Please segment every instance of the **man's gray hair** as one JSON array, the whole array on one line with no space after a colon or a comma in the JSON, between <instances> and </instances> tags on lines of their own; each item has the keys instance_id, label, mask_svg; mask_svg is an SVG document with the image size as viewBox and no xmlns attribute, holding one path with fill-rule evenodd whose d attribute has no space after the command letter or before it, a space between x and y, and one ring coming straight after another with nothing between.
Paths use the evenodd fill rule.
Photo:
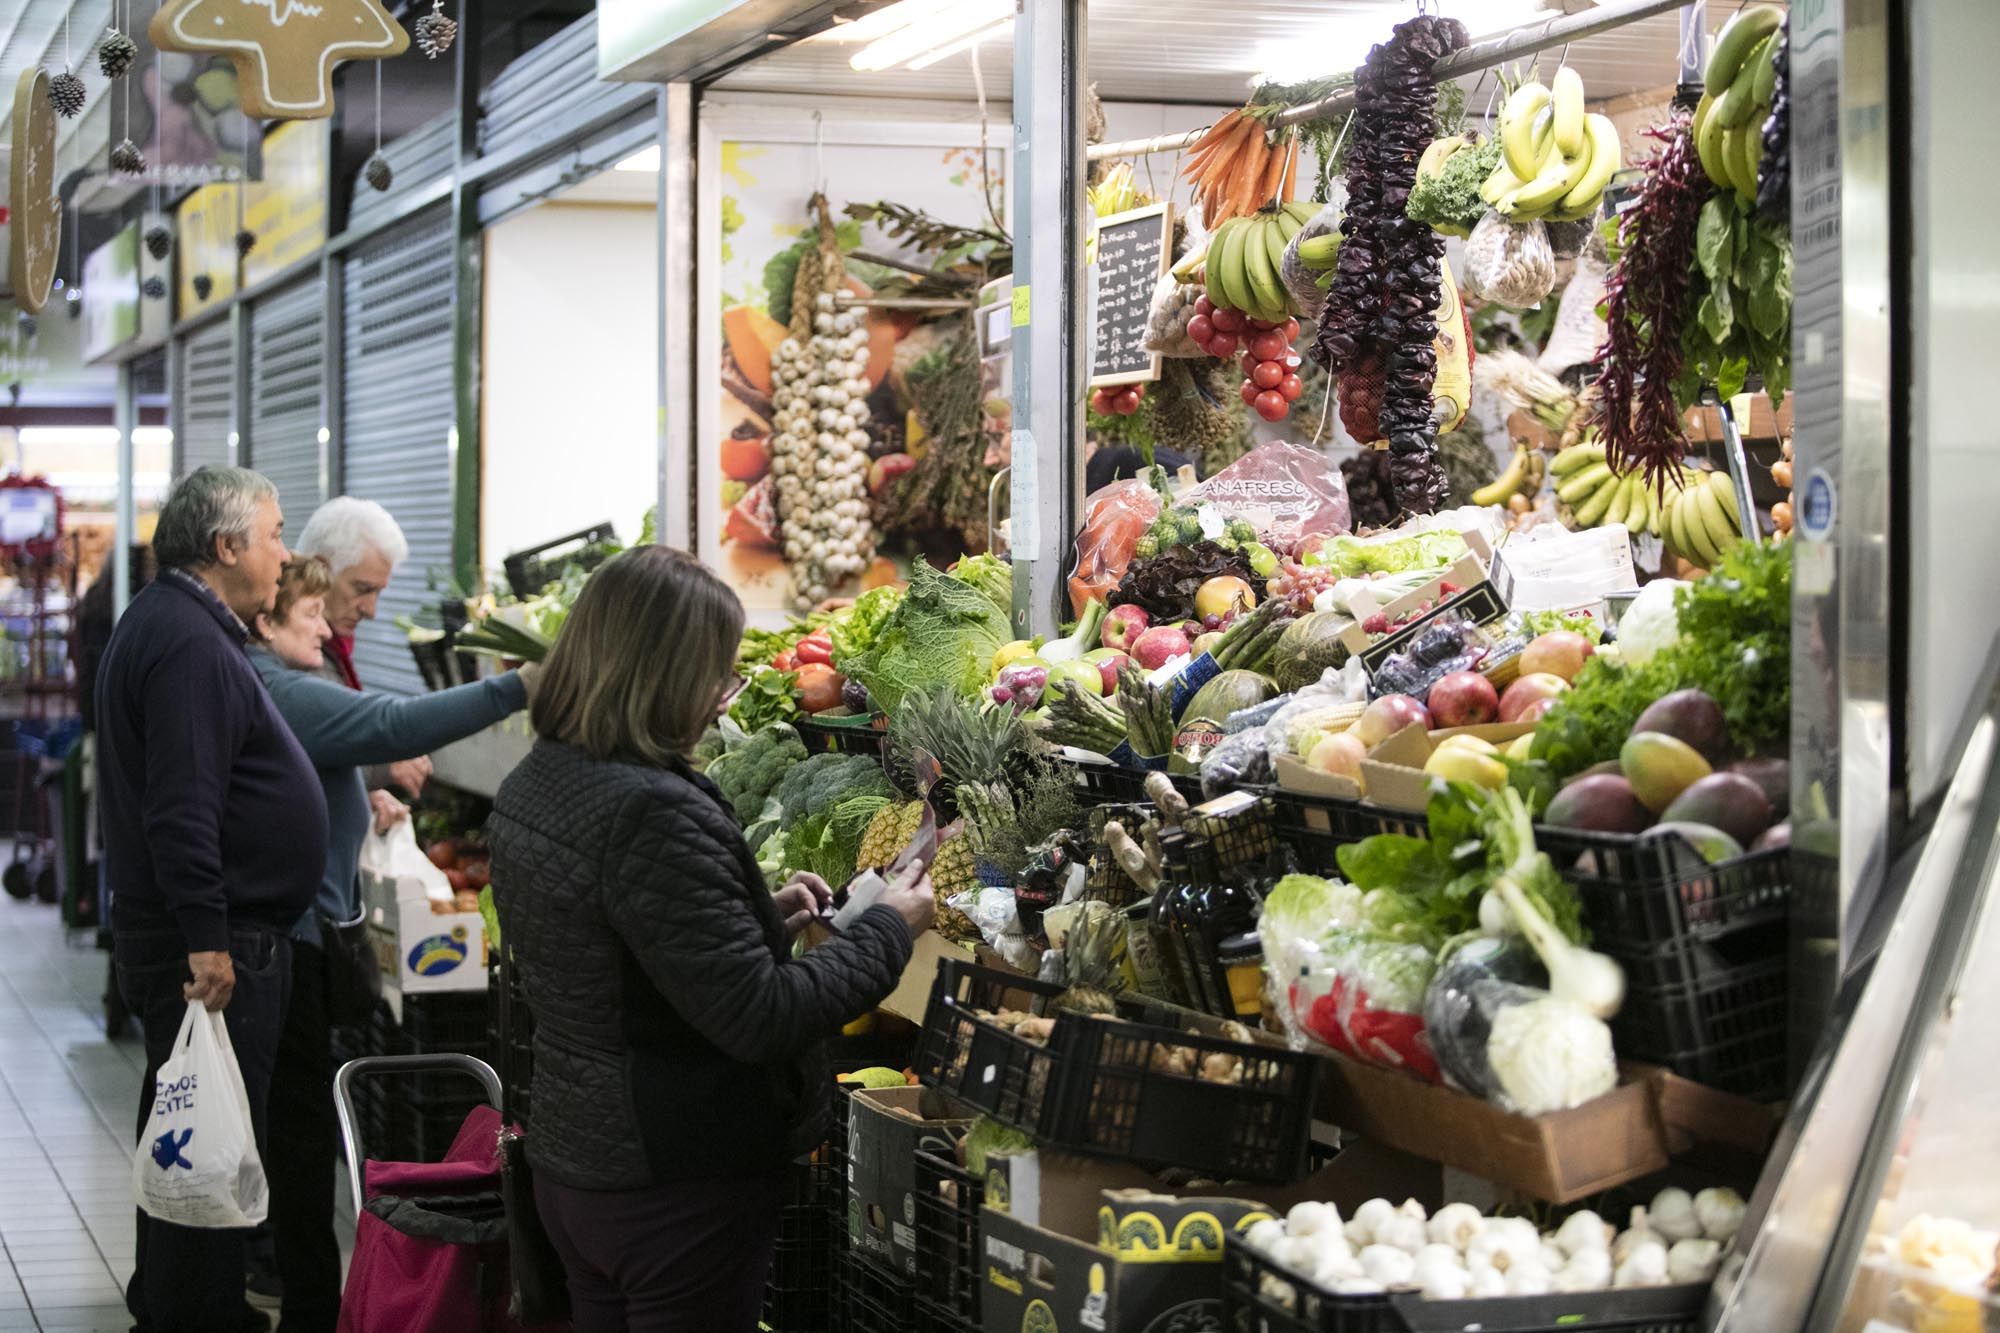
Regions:
<instances>
[{"instance_id":1,"label":"man's gray hair","mask_svg":"<svg viewBox=\"0 0 2000 1333\"><path fill-rule=\"evenodd\" d=\"M268 479L252 470L208 464L185 477L176 485L158 515L153 542L155 557L161 568L200 568L215 563L217 538L243 542L251 541L259 507L264 500L277 501L277 490Z\"/></svg>"},{"instance_id":2,"label":"man's gray hair","mask_svg":"<svg viewBox=\"0 0 2000 1333\"><path fill-rule=\"evenodd\" d=\"M380 554L394 570L408 556L408 543L395 519L379 503L344 495L328 501L314 513L292 547L297 555L322 557L336 576L360 564L371 552Z\"/></svg>"}]
</instances>

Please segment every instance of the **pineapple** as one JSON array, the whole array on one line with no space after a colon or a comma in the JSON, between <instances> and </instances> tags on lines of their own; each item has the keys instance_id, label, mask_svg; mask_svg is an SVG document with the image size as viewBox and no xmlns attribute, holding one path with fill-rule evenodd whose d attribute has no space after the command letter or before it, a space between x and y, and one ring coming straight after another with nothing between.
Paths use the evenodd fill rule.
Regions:
<instances>
[{"instance_id":1,"label":"pineapple","mask_svg":"<svg viewBox=\"0 0 2000 1333\"><path fill-rule=\"evenodd\" d=\"M1127 922L1123 915L1103 902L1091 901L1082 904L1063 938L1061 952L1061 977L1066 989L1051 1001L1053 1008L1086 1014L1116 1014L1115 995L1124 988L1124 963L1127 947Z\"/></svg>"},{"instance_id":2,"label":"pineapple","mask_svg":"<svg viewBox=\"0 0 2000 1333\"><path fill-rule=\"evenodd\" d=\"M892 863L916 835L921 823L924 807L922 800L887 806L874 816L863 835L856 864L861 869L885 867Z\"/></svg>"},{"instance_id":3,"label":"pineapple","mask_svg":"<svg viewBox=\"0 0 2000 1333\"><path fill-rule=\"evenodd\" d=\"M949 685L932 692L907 695L896 712L891 731L890 777L905 791L915 792L914 757L921 752L936 758L943 786L949 791L971 782L996 782L1003 777L1008 760L1027 745L1027 732L1019 716L1010 708L986 708L957 694Z\"/></svg>"},{"instance_id":4,"label":"pineapple","mask_svg":"<svg viewBox=\"0 0 2000 1333\"><path fill-rule=\"evenodd\" d=\"M950 898L978 888L976 836L968 829L944 841L940 846L930 872L937 912L936 928L948 938L978 940L980 933L970 920L948 902Z\"/></svg>"}]
</instances>

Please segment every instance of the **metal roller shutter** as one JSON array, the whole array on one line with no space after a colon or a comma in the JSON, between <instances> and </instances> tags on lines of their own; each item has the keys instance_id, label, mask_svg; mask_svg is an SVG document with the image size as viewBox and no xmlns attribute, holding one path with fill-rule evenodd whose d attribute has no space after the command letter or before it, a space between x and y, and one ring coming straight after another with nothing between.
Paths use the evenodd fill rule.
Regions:
<instances>
[{"instance_id":1,"label":"metal roller shutter","mask_svg":"<svg viewBox=\"0 0 2000 1333\"><path fill-rule=\"evenodd\" d=\"M403 633L393 623L437 596L426 588L433 573L444 583L450 575L453 528L453 245L449 213L440 206L355 249L346 259L343 278L342 493L379 502L396 518L409 542L410 556L380 601L377 620L362 624L357 641L357 663L364 682L373 688L413 694L425 690Z\"/></svg>"},{"instance_id":2,"label":"metal roller shutter","mask_svg":"<svg viewBox=\"0 0 2000 1333\"><path fill-rule=\"evenodd\" d=\"M257 302L250 315L250 390L247 463L276 484L289 532L300 533L313 510L325 499L318 432L321 424L321 372L323 360L323 282L316 276Z\"/></svg>"},{"instance_id":3,"label":"metal roller shutter","mask_svg":"<svg viewBox=\"0 0 2000 1333\"><path fill-rule=\"evenodd\" d=\"M176 480L205 465L231 463L232 399L235 367L230 323L225 317L183 337L178 360L178 381L174 386L178 428L174 448L174 476Z\"/></svg>"}]
</instances>

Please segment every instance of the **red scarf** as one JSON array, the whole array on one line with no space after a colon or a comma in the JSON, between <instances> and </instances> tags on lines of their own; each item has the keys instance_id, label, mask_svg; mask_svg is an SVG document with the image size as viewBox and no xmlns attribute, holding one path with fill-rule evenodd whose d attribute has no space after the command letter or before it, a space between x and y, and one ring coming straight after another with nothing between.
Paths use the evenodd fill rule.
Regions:
<instances>
[{"instance_id":1,"label":"red scarf","mask_svg":"<svg viewBox=\"0 0 2000 1333\"><path fill-rule=\"evenodd\" d=\"M335 635L326 640L327 654L338 669L340 675L349 688L358 691L362 688L353 660L354 638Z\"/></svg>"}]
</instances>

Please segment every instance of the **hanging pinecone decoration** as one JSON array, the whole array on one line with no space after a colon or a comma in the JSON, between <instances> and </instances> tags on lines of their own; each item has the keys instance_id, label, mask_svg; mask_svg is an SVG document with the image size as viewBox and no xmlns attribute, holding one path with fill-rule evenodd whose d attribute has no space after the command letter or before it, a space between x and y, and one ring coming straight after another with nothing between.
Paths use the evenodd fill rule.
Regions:
<instances>
[{"instance_id":1,"label":"hanging pinecone decoration","mask_svg":"<svg viewBox=\"0 0 2000 1333\"><path fill-rule=\"evenodd\" d=\"M146 170L146 160L143 154L130 138L124 138L110 150L109 163L114 170L129 175L140 175Z\"/></svg>"},{"instance_id":2,"label":"hanging pinecone decoration","mask_svg":"<svg viewBox=\"0 0 2000 1333\"><path fill-rule=\"evenodd\" d=\"M142 286L143 293L148 299L159 300L165 297L167 289L164 279L158 275L154 275L147 278Z\"/></svg>"},{"instance_id":3,"label":"hanging pinecone decoration","mask_svg":"<svg viewBox=\"0 0 2000 1333\"><path fill-rule=\"evenodd\" d=\"M213 287L213 281L209 274L199 273L192 278L191 283L192 288L198 300L207 301Z\"/></svg>"},{"instance_id":4,"label":"hanging pinecone decoration","mask_svg":"<svg viewBox=\"0 0 2000 1333\"><path fill-rule=\"evenodd\" d=\"M36 318L23 312L18 317L18 327L21 338L25 340L31 340L35 338L38 332L38 323Z\"/></svg>"},{"instance_id":5,"label":"hanging pinecone decoration","mask_svg":"<svg viewBox=\"0 0 2000 1333\"><path fill-rule=\"evenodd\" d=\"M393 173L390 163L379 150L370 156L364 165L363 176L368 185L379 192L388 192L393 182Z\"/></svg>"},{"instance_id":6,"label":"hanging pinecone decoration","mask_svg":"<svg viewBox=\"0 0 2000 1333\"><path fill-rule=\"evenodd\" d=\"M74 118L83 108L86 101L86 89L81 79L72 72L66 70L50 78L48 90L50 103L58 115L64 118Z\"/></svg>"},{"instance_id":7,"label":"hanging pinecone decoration","mask_svg":"<svg viewBox=\"0 0 2000 1333\"><path fill-rule=\"evenodd\" d=\"M100 69L105 77L114 79L124 76L130 69L138 56L138 49L135 41L115 28L110 28L98 44L98 60Z\"/></svg>"},{"instance_id":8,"label":"hanging pinecone decoration","mask_svg":"<svg viewBox=\"0 0 2000 1333\"><path fill-rule=\"evenodd\" d=\"M449 50L457 35L457 24L442 13L442 0L433 0L432 12L418 19L414 26L414 34L418 45L427 58L435 59Z\"/></svg>"},{"instance_id":9,"label":"hanging pinecone decoration","mask_svg":"<svg viewBox=\"0 0 2000 1333\"><path fill-rule=\"evenodd\" d=\"M240 257L248 257L255 248L257 241L256 235L248 229L240 229L235 236L235 247Z\"/></svg>"},{"instance_id":10,"label":"hanging pinecone decoration","mask_svg":"<svg viewBox=\"0 0 2000 1333\"><path fill-rule=\"evenodd\" d=\"M144 244L149 254L156 260L165 260L171 251L172 237L168 229L160 224L147 228L144 237Z\"/></svg>"}]
</instances>

